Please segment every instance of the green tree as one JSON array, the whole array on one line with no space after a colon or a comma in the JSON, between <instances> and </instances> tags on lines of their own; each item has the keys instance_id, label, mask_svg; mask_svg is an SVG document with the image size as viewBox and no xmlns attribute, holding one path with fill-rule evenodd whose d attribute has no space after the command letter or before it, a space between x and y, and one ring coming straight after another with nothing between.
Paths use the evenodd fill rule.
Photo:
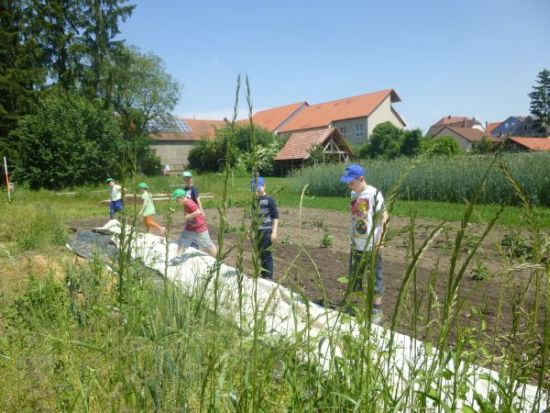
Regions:
<instances>
[{"instance_id":1,"label":"green tree","mask_svg":"<svg viewBox=\"0 0 550 413\"><path fill-rule=\"evenodd\" d=\"M276 138L271 132L256 126L253 130L247 125L228 125L217 130L214 139L204 139L192 149L189 155L189 162L191 169L216 172L222 170L228 161L232 165L248 172L252 169L252 163L256 162L260 172L264 174L271 174L274 170L274 160L283 143ZM253 135L256 142L256 157L251 157L251 144ZM230 152L229 139L232 143Z\"/></svg>"},{"instance_id":2,"label":"green tree","mask_svg":"<svg viewBox=\"0 0 550 413\"><path fill-rule=\"evenodd\" d=\"M31 0L31 4L35 12L32 24L32 30L38 38L44 51L49 78L64 92L73 91L77 88L77 78L81 70L83 57L80 53L79 46L79 33L82 28L83 17L82 12L83 0Z\"/></svg>"},{"instance_id":3,"label":"green tree","mask_svg":"<svg viewBox=\"0 0 550 413\"><path fill-rule=\"evenodd\" d=\"M460 147L456 141L452 137L448 136L444 136L434 139L429 139L425 141L424 146L424 151L427 155L431 157L442 156L446 156L448 157L458 155L462 153Z\"/></svg>"},{"instance_id":4,"label":"green tree","mask_svg":"<svg viewBox=\"0 0 550 413\"><path fill-rule=\"evenodd\" d=\"M115 115L109 110L103 109L101 102L93 102L78 96L62 94L54 94L43 99L38 106L36 112L25 116L19 123L18 127L12 132L12 136L17 139L20 157L16 170L17 177L27 182L32 189L44 188L53 189L100 182L107 176L118 172L120 156L123 143L121 131Z\"/></svg>"},{"instance_id":5,"label":"green tree","mask_svg":"<svg viewBox=\"0 0 550 413\"><path fill-rule=\"evenodd\" d=\"M401 155L410 157L414 157L420 155L422 151L422 139L423 141L422 133L418 128L413 130L403 132L403 137L401 146L400 151Z\"/></svg>"},{"instance_id":6,"label":"green tree","mask_svg":"<svg viewBox=\"0 0 550 413\"><path fill-rule=\"evenodd\" d=\"M45 56L43 50L34 34L34 14L30 1L24 1L0 0L0 151L11 156L17 155L8 139L8 135L16 126L19 118L29 112L32 106L37 100L39 91L45 83L46 75L46 66L44 60Z\"/></svg>"},{"instance_id":7,"label":"green tree","mask_svg":"<svg viewBox=\"0 0 550 413\"><path fill-rule=\"evenodd\" d=\"M99 97L103 98L107 105L110 104L113 85L113 55L122 50L124 46L123 41L114 39L120 32L118 23L130 17L135 7L134 5L126 5L127 0L84 0L85 7L83 13L83 30L80 38L84 54L88 57L89 66L84 75L83 83L88 95L94 98Z\"/></svg>"},{"instance_id":8,"label":"green tree","mask_svg":"<svg viewBox=\"0 0 550 413\"><path fill-rule=\"evenodd\" d=\"M531 99L530 106L530 111L535 117L534 123L536 127L542 133L546 136L550 136L550 71L544 68L538 75L537 83L533 87L533 91L528 95Z\"/></svg>"},{"instance_id":9,"label":"green tree","mask_svg":"<svg viewBox=\"0 0 550 413\"><path fill-rule=\"evenodd\" d=\"M491 141L486 137L484 135L480 141L473 144L471 153L474 154L486 154L490 153L494 151L496 146L494 142Z\"/></svg>"},{"instance_id":10,"label":"green tree","mask_svg":"<svg viewBox=\"0 0 550 413\"><path fill-rule=\"evenodd\" d=\"M399 156L403 138L403 131L395 126L390 121L379 124L375 127L372 134L366 151L369 157L374 158L392 159Z\"/></svg>"},{"instance_id":11,"label":"green tree","mask_svg":"<svg viewBox=\"0 0 550 413\"><path fill-rule=\"evenodd\" d=\"M152 53L143 54L134 46L129 48L123 48L114 56L112 100L113 107L121 117L126 132L128 136L145 134L145 127L148 121L156 117L170 113L179 99L181 86L166 70L164 63L159 57Z\"/></svg>"}]
</instances>

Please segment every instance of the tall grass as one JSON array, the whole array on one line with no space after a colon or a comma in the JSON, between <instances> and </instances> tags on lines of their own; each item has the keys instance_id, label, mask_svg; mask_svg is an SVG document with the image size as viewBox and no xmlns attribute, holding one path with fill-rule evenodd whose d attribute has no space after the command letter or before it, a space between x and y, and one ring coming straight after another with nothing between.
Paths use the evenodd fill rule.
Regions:
<instances>
[{"instance_id":1,"label":"tall grass","mask_svg":"<svg viewBox=\"0 0 550 413\"><path fill-rule=\"evenodd\" d=\"M405 158L390 161L374 160L365 163L367 181L386 194L402 173L407 170L407 176L400 188L399 199L450 202L462 202L473 197L493 159L491 155L461 156L451 158L419 159L413 160ZM502 155L501 159L507 166L523 189L528 200L532 205L550 206L550 153L515 153ZM294 193L299 193L304 184L308 183L310 194L321 196L347 196L347 187L338 181L344 168L340 165L326 165L297 170L288 186ZM514 188L500 171L494 167L483 182L483 189L479 195L478 203L520 204L520 200Z\"/></svg>"}]
</instances>

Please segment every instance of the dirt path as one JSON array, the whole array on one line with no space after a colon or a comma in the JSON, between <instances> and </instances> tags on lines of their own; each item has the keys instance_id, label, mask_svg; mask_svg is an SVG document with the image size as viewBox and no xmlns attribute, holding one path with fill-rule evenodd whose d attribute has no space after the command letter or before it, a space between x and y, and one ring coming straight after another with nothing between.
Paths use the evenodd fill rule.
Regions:
<instances>
[{"instance_id":1,"label":"dirt path","mask_svg":"<svg viewBox=\"0 0 550 413\"><path fill-rule=\"evenodd\" d=\"M346 213L311 209L303 209L301 214L296 208L280 208L280 227L279 238L274 246L275 268L275 280L305 295L310 300L334 307L339 307L347 287L337 279L348 274L349 244L347 230L348 217ZM506 228L495 228L480 247L460 285L460 297L464 300L460 313L461 325L479 326L481 317L485 320L483 334L489 337L500 331L508 331L512 318L510 303L518 292L527 287L529 280L527 271L504 272L510 265L499 252L500 242L508 231ZM412 279L402 302L398 324L398 331L426 339L427 330L418 325L413 325L411 315L416 305L421 311L420 319L427 314L430 285L429 279L433 276L432 301L435 297L442 305L448 283L449 265L459 223L453 223L445 226L421 259L417 268L416 277ZM388 226L388 242L383 251L383 272L385 287L382 307L388 323L394 312L397 299L410 259L409 255L411 239L408 229L411 223L407 220L393 217ZM243 208L229 208L228 213L228 222L233 231L226 233L224 251L231 250L226 260L227 264L235 266L239 255L236 247L241 236L237 230L242 224ZM419 247L439 222L418 219L414 236L415 247ZM468 227L466 240L461 256L463 260L475 241L483 233L484 226L473 224ZM247 274L253 274L251 258L251 242L244 241L243 266ZM218 211L208 209L207 214L213 240L217 240ZM101 225L106 221L102 218L70 223L71 226L90 227ZM171 239L176 239L182 227L182 219L175 213ZM333 244L328 248L322 248L320 244L325 230L332 236ZM482 280L477 280L472 276L476 267L486 268L487 276ZM531 285L524 307L533 307L534 289Z\"/></svg>"}]
</instances>

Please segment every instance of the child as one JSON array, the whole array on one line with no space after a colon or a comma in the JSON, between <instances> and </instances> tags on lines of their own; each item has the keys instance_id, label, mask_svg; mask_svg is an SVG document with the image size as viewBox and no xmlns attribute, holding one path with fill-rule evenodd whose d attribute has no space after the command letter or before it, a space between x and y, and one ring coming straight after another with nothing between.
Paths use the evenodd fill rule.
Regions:
<instances>
[{"instance_id":1,"label":"child","mask_svg":"<svg viewBox=\"0 0 550 413\"><path fill-rule=\"evenodd\" d=\"M187 197L186 191L182 189L176 189L172 195L172 199L182 206L184 210L184 217L185 227L179 238L177 256L171 261L172 265L181 262L183 251L194 242L198 243L199 248L206 251L212 256L216 256L217 252L217 248L210 238L208 230L207 222L197 204Z\"/></svg>"},{"instance_id":2,"label":"child","mask_svg":"<svg viewBox=\"0 0 550 413\"><path fill-rule=\"evenodd\" d=\"M121 186L117 184L113 178L107 178L106 183L111 187L110 196L110 202L109 206L110 212L110 219L112 220L115 216L116 212L122 212L123 210L122 194L122 190Z\"/></svg>"},{"instance_id":3,"label":"child","mask_svg":"<svg viewBox=\"0 0 550 413\"><path fill-rule=\"evenodd\" d=\"M143 222L148 233L151 232L151 228L153 227L159 230L161 235L163 235L165 231L165 228L154 221L153 216L156 213L152 195L146 190L150 187L144 182L138 183L138 188L142 193L141 197L143 201L142 207L139 213L139 215L143 216Z\"/></svg>"},{"instance_id":4,"label":"child","mask_svg":"<svg viewBox=\"0 0 550 413\"><path fill-rule=\"evenodd\" d=\"M384 224L388 219L388 215L384 205L384 198L381 192L366 183L364 168L356 164L351 164L346 169L339 181L346 183L351 192L351 215L349 231L351 244L351 250L349 264L349 275L352 291L363 291L363 275L369 262L375 259L375 277L372 314L373 322L380 323L383 315L381 309L383 288L382 269L382 258L380 254ZM379 253L373 258L373 249Z\"/></svg>"},{"instance_id":5,"label":"child","mask_svg":"<svg viewBox=\"0 0 550 413\"><path fill-rule=\"evenodd\" d=\"M182 174L184 181L184 188L187 192L187 197L195 202L199 208L202 214L205 216L204 210L201 202L198 188L194 184L192 177L192 171L186 171Z\"/></svg>"},{"instance_id":6,"label":"child","mask_svg":"<svg viewBox=\"0 0 550 413\"><path fill-rule=\"evenodd\" d=\"M266 195L266 189L264 177L258 177L251 180L251 191L256 192L256 202L254 205L254 209L258 216L257 228L255 228L255 237L254 241L258 247L261 261L261 270L260 274L262 278L273 280L273 266L272 243L277 238L278 226L278 212L275 200L270 196Z\"/></svg>"}]
</instances>

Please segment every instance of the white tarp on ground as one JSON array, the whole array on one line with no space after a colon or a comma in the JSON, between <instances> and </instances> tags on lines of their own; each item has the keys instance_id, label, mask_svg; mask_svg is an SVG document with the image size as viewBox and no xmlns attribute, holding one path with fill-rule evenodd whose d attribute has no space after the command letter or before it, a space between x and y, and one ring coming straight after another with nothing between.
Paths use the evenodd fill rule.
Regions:
<instances>
[{"instance_id":1,"label":"white tarp on ground","mask_svg":"<svg viewBox=\"0 0 550 413\"><path fill-rule=\"evenodd\" d=\"M236 325L246 331L252 331L255 322L261 321L264 337L291 340L307 340L317 357L317 362L326 372L335 369L333 362L338 357L340 363L345 361L339 348L337 336L344 333L359 337L359 326L348 317L343 317L340 312L322 307L306 300L275 282L239 275L235 269L224 264L217 266L215 258L189 247L184 254L182 262L174 266L167 266L167 261L176 255L177 246L174 242L167 245L164 238L148 234L134 234L132 257L140 259L148 267L156 270L178 285L186 293L204 292L205 303L212 306L214 302L219 303L218 310L224 317L234 320ZM427 371L439 355L432 349L427 355L425 345L420 341L399 333L394 333L391 360L378 364L388 369L384 375L391 378L396 394L419 389L419 384L412 383L412 376L420 370ZM482 367L460 364L456 368L451 358L444 367L448 371L469 378L470 388L463 400L464 404L475 406L474 391L486 399L490 391L498 394L495 383L499 381L498 373ZM517 384L516 394L524 400L522 411L543 411L548 407L549 393L534 386ZM391 331L373 324L371 341L383 356L387 357ZM121 231L118 221L112 220L100 229L119 235ZM453 382L442 379L440 388L449 388L449 395L453 390ZM536 407L532 404L538 392L542 395L542 400ZM117 243L119 237L115 235L112 239Z\"/></svg>"}]
</instances>

